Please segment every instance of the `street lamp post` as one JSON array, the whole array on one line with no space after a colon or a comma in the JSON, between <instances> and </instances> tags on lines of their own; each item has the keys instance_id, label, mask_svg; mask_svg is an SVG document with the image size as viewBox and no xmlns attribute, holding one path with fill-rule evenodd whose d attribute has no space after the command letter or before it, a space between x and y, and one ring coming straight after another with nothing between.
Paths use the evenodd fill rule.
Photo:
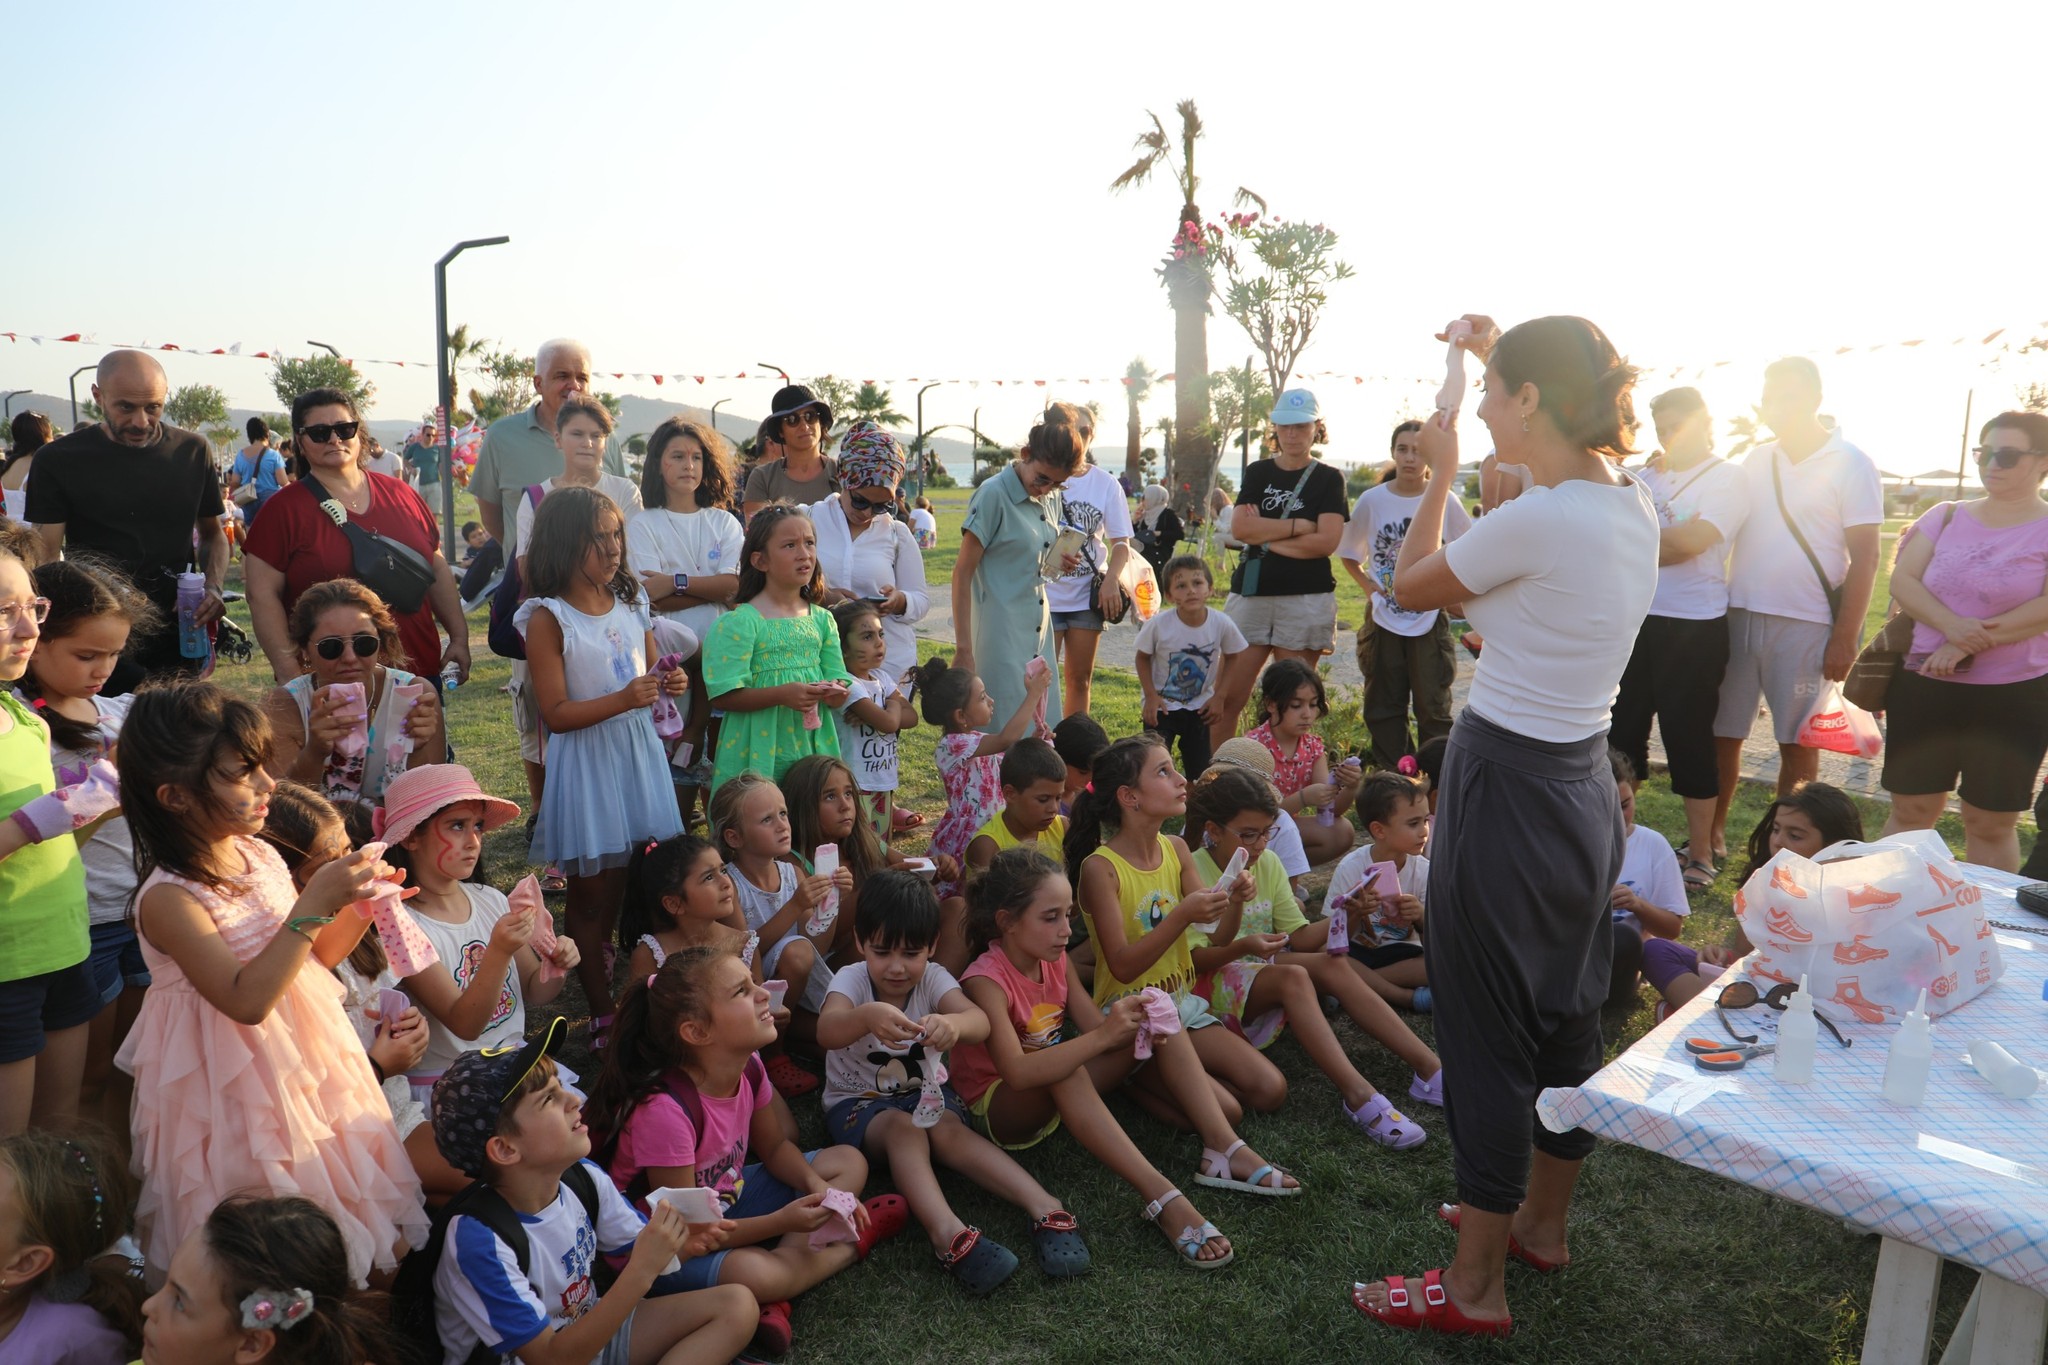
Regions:
<instances>
[{"instance_id":1,"label":"street lamp post","mask_svg":"<svg viewBox=\"0 0 2048 1365\"><path fill-rule=\"evenodd\" d=\"M0 424L4 424L11 419L11 405L13 398L32 391L27 389L9 391L0 402Z\"/></svg>"},{"instance_id":2,"label":"street lamp post","mask_svg":"<svg viewBox=\"0 0 2048 1365\"><path fill-rule=\"evenodd\" d=\"M308 340L305 344L327 350L337 359L341 358L338 349L333 344L318 341Z\"/></svg>"},{"instance_id":3,"label":"street lamp post","mask_svg":"<svg viewBox=\"0 0 2048 1365\"><path fill-rule=\"evenodd\" d=\"M444 555L451 563L456 559L453 457L453 378L449 364L446 280L446 271L450 262L467 249L509 243L508 235L461 241L442 256L435 264L437 392L448 437L442 456L442 532Z\"/></svg>"},{"instance_id":4,"label":"street lamp post","mask_svg":"<svg viewBox=\"0 0 2048 1365\"><path fill-rule=\"evenodd\" d=\"M718 434L717 419L718 409L726 403L732 401L728 398L722 398L713 403L710 410L711 416L711 424L714 434Z\"/></svg>"},{"instance_id":5,"label":"street lamp post","mask_svg":"<svg viewBox=\"0 0 2048 1365\"><path fill-rule=\"evenodd\" d=\"M946 381L933 381L922 386L916 393L916 406L918 467L916 473L912 495L913 499L922 495L926 469L928 462L928 453L925 448L925 432L922 411L923 396L930 388L938 386Z\"/></svg>"},{"instance_id":6,"label":"street lamp post","mask_svg":"<svg viewBox=\"0 0 2048 1365\"><path fill-rule=\"evenodd\" d=\"M780 367L766 362L756 362L757 368L771 370L779 375L785 387L790 385L791 381L788 372Z\"/></svg>"},{"instance_id":7,"label":"street lamp post","mask_svg":"<svg viewBox=\"0 0 2048 1365\"><path fill-rule=\"evenodd\" d=\"M69 386L72 424L75 428L79 421L78 399L76 392L76 380L79 375L97 370L97 363L90 365L82 366L73 371L69 379Z\"/></svg>"}]
</instances>

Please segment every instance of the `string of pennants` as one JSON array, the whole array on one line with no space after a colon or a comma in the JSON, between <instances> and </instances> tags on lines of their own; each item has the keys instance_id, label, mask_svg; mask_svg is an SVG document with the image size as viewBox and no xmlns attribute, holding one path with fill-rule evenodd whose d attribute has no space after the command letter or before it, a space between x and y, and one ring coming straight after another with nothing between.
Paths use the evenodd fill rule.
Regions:
<instances>
[{"instance_id":1,"label":"string of pennants","mask_svg":"<svg viewBox=\"0 0 2048 1365\"><path fill-rule=\"evenodd\" d=\"M1809 349L1802 354L1835 356L1924 347L1973 347L2002 353L2048 351L2048 321L2041 322L2033 338L2020 340L2023 329L1999 328L1977 339L1962 335L1944 343L1928 338ZM248 350L241 341L225 346L103 342L82 332L56 336L0 331L0 337L14 344L26 341L39 346L49 343L87 345L103 350L119 348L272 361L289 358L283 348ZM911 376L860 380L877 385L941 383L1028 389L1070 385L1128 386L1127 375L1013 379L977 377ZM719 374L666 372L599 371L616 381L649 381L657 386L702 386L712 381L781 378L775 371L759 368ZM1441 376L1363 375L1334 370L1298 370L1293 377L1300 380L1349 380L1353 383L1438 385ZM1703 377L1711 370L1738 363L1725 358L1705 364L1646 367L1646 373L1670 378ZM432 361L345 357L344 362L353 368L366 365L434 369ZM1154 383L1174 383L1174 373L1155 376Z\"/></svg>"}]
</instances>

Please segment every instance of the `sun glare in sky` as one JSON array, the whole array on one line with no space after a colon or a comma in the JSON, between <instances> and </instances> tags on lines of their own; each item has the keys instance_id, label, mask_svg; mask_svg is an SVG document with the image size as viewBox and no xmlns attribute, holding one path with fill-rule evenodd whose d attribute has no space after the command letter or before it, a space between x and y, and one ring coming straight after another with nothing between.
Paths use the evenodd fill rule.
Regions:
<instances>
[{"instance_id":1,"label":"sun glare in sky","mask_svg":"<svg viewBox=\"0 0 2048 1365\"><path fill-rule=\"evenodd\" d=\"M756 416L776 381L690 380L763 368L887 381L905 413L917 380L956 379L926 395L926 422L969 422L1014 441L1045 398L1098 399L1120 433L1123 367L1135 356L1174 369L1172 317L1153 271L1175 229L1179 195L1170 178L1111 195L1147 114L1194 97L1208 130L1195 151L1201 209L1220 218L1243 185L1284 216L1328 223L1358 275L1337 287L1303 366L1331 415L1335 458L1376 457L1395 418L1429 405L1442 365L1430 333L1458 312L1586 314L1648 371L1647 390L1698 382L1721 418L1748 411L1764 362L1783 352L1814 352L1845 433L1894 474L1954 467L1970 390L1979 422L2048 365L2017 348L2048 333L2039 103L2048 6L1986 3L1898 14L1847 5L1100 6L537 4L114 5L34 7L10 18L5 114L11 206L0 231L0 386L56 394L100 349L28 337L306 351L316 338L375 365L376 419L413 419L433 404L433 261L458 239L509 234L511 245L464 255L451 270L451 318L523 350L560 333L590 342L604 387ZM216 383L237 406L275 408L261 360L169 355L172 383ZM1242 363L1251 345L1220 315L1208 327L1212 367ZM1172 411L1162 387L1145 421Z\"/></svg>"}]
</instances>

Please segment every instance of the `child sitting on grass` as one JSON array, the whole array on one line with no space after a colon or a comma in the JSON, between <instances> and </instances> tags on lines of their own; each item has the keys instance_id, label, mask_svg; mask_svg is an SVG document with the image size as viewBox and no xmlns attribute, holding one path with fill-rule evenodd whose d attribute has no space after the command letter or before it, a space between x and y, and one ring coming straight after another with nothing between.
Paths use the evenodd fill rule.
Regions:
<instances>
[{"instance_id":1,"label":"child sitting on grass","mask_svg":"<svg viewBox=\"0 0 2048 1365\"><path fill-rule=\"evenodd\" d=\"M1065 781L1059 804L1059 815L1070 816L1074 799L1090 780L1093 762L1109 745L1108 736L1099 723L1085 713L1076 713L1065 718L1053 728L1051 743L1065 766Z\"/></svg>"},{"instance_id":2,"label":"child sitting on grass","mask_svg":"<svg viewBox=\"0 0 2048 1365\"><path fill-rule=\"evenodd\" d=\"M1636 822L1636 795L1641 781L1629 756L1610 747L1609 754L1626 832L1625 852L1619 881L1609 897L1613 924L1613 962L1607 1009L1632 1006L1636 1000L1639 973L1647 945L1656 939L1675 940L1681 937L1690 908L1676 855L1664 835Z\"/></svg>"},{"instance_id":3,"label":"child sitting on grass","mask_svg":"<svg viewBox=\"0 0 2048 1365\"><path fill-rule=\"evenodd\" d=\"M854 916L854 931L861 958L836 972L818 1026L818 1044L827 1049L826 1126L831 1137L884 1158L943 1268L973 1297L986 1296L1008 1278L1018 1264L1015 1254L960 1218L946 1201L934 1171L935 1162L961 1172L1024 1210L1040 1243L1059 1236L1050 1223L1062 1206L1008 1155L968 1125L966 1110L952 1087L943 1083L943 1054L958 1044L985 1042L990 1024L948 971L930 958L939 938L939 906L933 891L915 874L884 871L870 880ZM1043 1261L1048 1275L1070 1274L1065 1261Z\"/></svg>"},{"instance_id":4,"label":"child sitting on grass","mask_svg":"<svg viewBox=\"0 0 2048 1365\"><path fill-rule=\"evenodd\" d=\"M967 847L966 862L971 874L986 868L998 853L1012 847L1029 846L1058 859L1063 847L1068 820L1059 812L1068 770L1053 746L1034 737L1018 740L1003 757L999 771L1003 805L977 832Z\"/></svg>"},{"instance_id":5,"label":"child sitting on grass","mask_svg":"<svg viewBox=\"0 0 2048 1365\"><path fill-rule=\"evenodd\" d=\"M1356 805L1370 842L1344 857L1333 872L1325 897L1326 908L1343 907L1350 921L1350 964L1382 999L1398 1007L1426 1014L1433 1006L1419 930L1423 920L1429 861L1422 853L1428 837L1429 810L1425 781L1396 771L1380 770L1367 775L1360 784ZM1374 863L1392 863L1397 869L1399 895L1387 898L1366 876Z\"/></svg>"},{"instance_id":6,"label":"child sitting on grass","mask_svg":"<svg viewBox=\"0 0 2048 1365\"><path fill-rule=\"evenodd\" d=\"M446 1207L433 1280L437 1330L448 1362L465 1361L476 1347L534 1365L619 1365L630 1360L724 1365L748 1342L759 1317L753 1297L743 1285L706 1286L696 1292L649 1299L655 1281L672 1258L701 1255L724 1241L724 1224L687 1225L680 1211L664 1204L643 1218L593 1163L579 1095L563 1087L549 1055L567 1029L558 1018L520 1047L461 1054L434 1087L434 1131L444 1159L477 1182ZM597 1293L597 1256L629 1253L610 1289ZM523 1259L502 1232L507 1216L528 1245Z\"/></svg>"}]
</instances>

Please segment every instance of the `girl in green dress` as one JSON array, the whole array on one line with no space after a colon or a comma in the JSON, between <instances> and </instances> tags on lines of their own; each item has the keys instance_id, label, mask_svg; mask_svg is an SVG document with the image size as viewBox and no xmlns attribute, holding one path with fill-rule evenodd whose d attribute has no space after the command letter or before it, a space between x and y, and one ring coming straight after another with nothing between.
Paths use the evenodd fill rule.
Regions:
<instances>
[{"instance_id":1,"label":"girl in green dress","mask_svg":"<svg viewBox=\"0 0 2048 1365\"><path fill-rule=\"evenodd\" d=\"M726 713L717 752L713 788L748 770L777 781L796 760L814 753L839 757L837 727L823 716L820 706L837 707L846 697L851 676L845 669L836 625L830 612L818 604L825 588L812 521L801 508L778 503L760 511L750 524L742 547L736 608L716 619L703 645L702 662L710 704Z\"/></svg>"}]
</instances>

